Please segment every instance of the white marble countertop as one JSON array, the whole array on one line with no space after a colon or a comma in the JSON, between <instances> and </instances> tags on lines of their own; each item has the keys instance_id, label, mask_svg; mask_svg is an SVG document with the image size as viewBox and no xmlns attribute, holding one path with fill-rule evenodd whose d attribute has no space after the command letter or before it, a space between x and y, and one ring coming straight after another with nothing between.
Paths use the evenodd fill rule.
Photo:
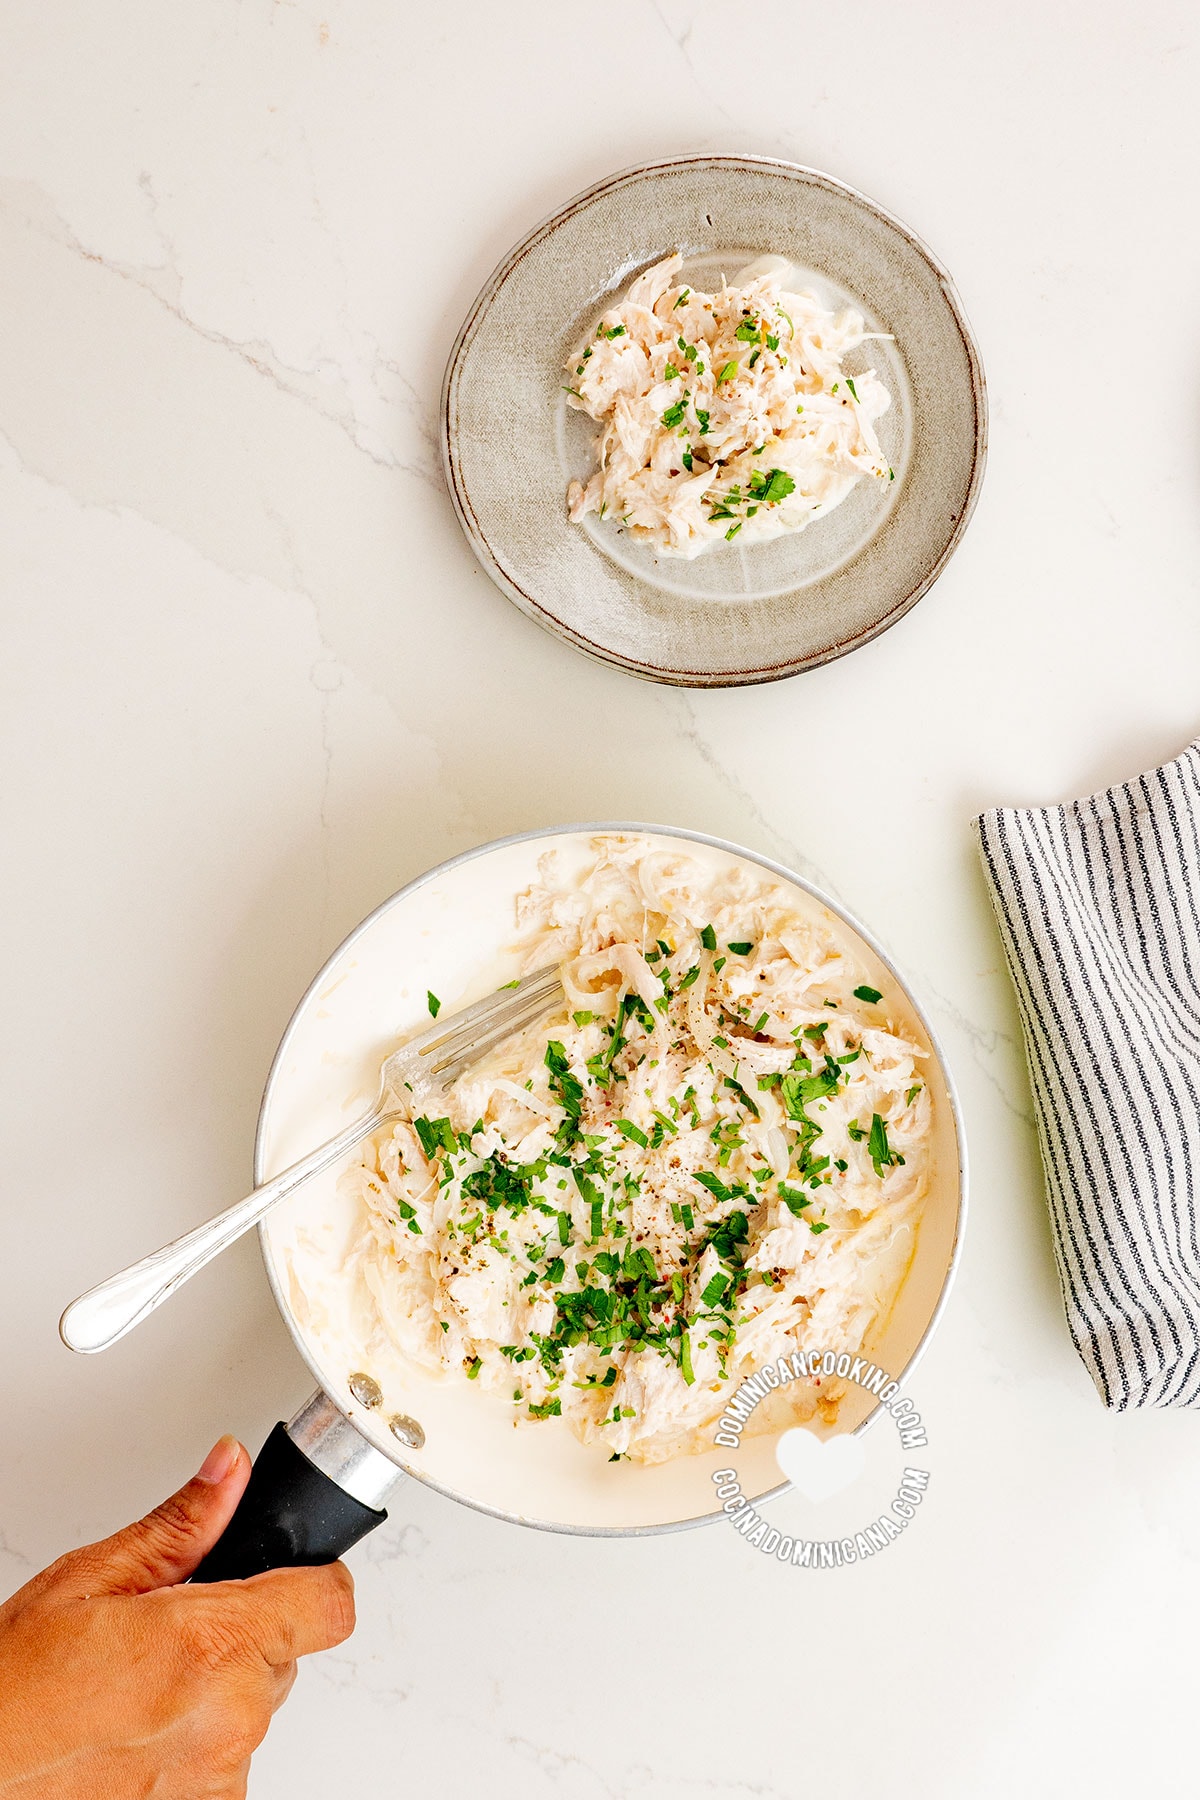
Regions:
<instances>
[{"instance_id":1,"label":"white marble countertop","mask_svg":"<svg viewBox=\"0 0 1200 1800\"><path fill-rule=\"evenodd\" d=\"M495 835L582 815L672 820L758 846L818 879L875 928L928 1001L961 1086L974 1165L972 1217L959 1284L917 1384L938 1461L920 1526L872 1565L818 1576L775 1569L722 1528L633 1543L552 1538L499 1524L410 1485L387 1528L354 1552L361 1624L344 1649L311 1663L254 1766L257 1799L375 1792L556 1800L774 1800L802 1792L960 1800L1192 1790L1200 1443L1187 1416L1106 1416L1063 1326L1013 1006L967 825L983 804L1068 798L1175 754L1200 726L1200 364L1196 20L1182 0L965 10L953 0L746 12L708 2L427 7L376 0L11 5L0 126L0 550L4 571L6 1177L0 1255L4 1384L0 1588L160 1498L227 1428L255 1446L307 1383L247 1242L104 1358L75 1360L56 1341L57 1312L77 1289L243 1191L261 1082L294 1000L335 943L378 900L437 859ZM529 224L598 176L678 148L750 149L819 166L865 190L919 231L953 272L980 341L992 398L992 458L977 515L947 574L903 623L849 659L773 688L669 692L588 663L517 614L475 566L443 491L434 446L434 401L455 327L485 274Z\"/></svg>"}]
</instances>

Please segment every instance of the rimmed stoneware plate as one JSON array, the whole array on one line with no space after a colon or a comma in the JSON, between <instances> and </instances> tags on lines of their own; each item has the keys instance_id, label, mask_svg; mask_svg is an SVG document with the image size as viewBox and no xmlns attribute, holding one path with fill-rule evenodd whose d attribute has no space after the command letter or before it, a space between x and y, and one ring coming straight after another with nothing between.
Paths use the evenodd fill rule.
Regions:
<instances>
[{"instance_id":1,"label":"rimmed stoneware plate","mask_svg":"<svg viewBox=\"0 0 1200 1800\"><path fill-rule=\"evenodd\" d=\"M904 615L931 586L958 543L976 501L986 453L986 392L979 355L950 278L919 238L868 199L827 175L777 160L698 154L626 171L587 189L528 235L501 264L474 303L450 357L443 390L442 435L449 489L463 528L482 565L508 596L539 623L587 653L644 678L685 686L740 685L777 679L829 661L874 638ZM766 253L782 256L794 266L785 285L813 289L828 306L852 305L890 341L867 343L846 360L848 373L874 366L894 398L878 429L896 480L860 484L840 507L802 532L760 545L723 544L690 561L657 556L610 521L571 525L564 505L567 481L591 467L595 424L565 404L563 358L639 272L678 248L693 286L716 282Z\"/></svg>"},{"instance_id":2,"label":"rimmed stoneware plate","mask_svg":"<svg viewBox=\"0 0 1200 1800\"><path fill-rule=\"evenodd\" d=\"M379 1064L398 1039L427 1023L427 991L455 1007L517 974L515 900L538 876L540 859L553 850L565 877L589 867L597 834L644 836L653 852L691 855L716 871L743 863L786 884L798 910L825 919L867 980L887 994L888 1010L928 1052L924 1068L934 1105L934 1171L909 1272L892 1311L870 1345L872 1355L898 1379L912 1371L943 1309L958 1255L966 1197L963 1138L953 1088L931 1027L881 947L828 898L779 865L729 843L668 827L622 823L565 826L487 844L431 870L380 906L337 950L300 1002L280 1045L263 1097L256 1148L256 1179L262 1181L367 1111L376 1096ZM582 1446L561 1418L515 1429L510 1404L466 1381L435 1379L369 1338L371 1311L351 1249L363 1225L357 1203L338 1190L338 1168L330 1168L280 1204L259 1227L266 1267L280 1310L317 1381L362 1434L415 1478L475 1508L518 1523L590 1535L638 1535L696 1525L720 1516L711 1476L729 1457L717 1449L649 1467L609 1462L604 1445ZM759 1500L784 1491L771 1434L746 1439L737 1464L744 1491ZM878 1415L878 1404L860 1388L849 1389L835 1429L862 1430ZM397 1412L420 1421L425 1437L420 1449L405 1448L389 1432L386 1419ZM368 1409L350 1391L349 1376L364 1369L380 1385L383 1405Z\"/></svg>"}]
</instances>

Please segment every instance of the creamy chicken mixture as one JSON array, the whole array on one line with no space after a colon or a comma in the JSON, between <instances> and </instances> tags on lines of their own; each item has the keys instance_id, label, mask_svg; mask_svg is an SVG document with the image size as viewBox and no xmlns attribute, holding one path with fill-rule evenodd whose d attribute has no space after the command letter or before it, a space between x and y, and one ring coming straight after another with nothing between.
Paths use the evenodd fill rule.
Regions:
<instances>
[{"instance_id":1,"label":"creamy chicken mixture","mask_svg":"<svg viewBox=\"0 0 1200 1800\"><path fill-rule=\"evenodd\" d=\"M583 1442L601 1441L611 1455L652 1463L708 1443L705 1433L745 1374L796 1349L856 1350L889 1309L908 1267L929 1172L931 1112L921 1049L893 1021L892 997L865 982L848 935L829 914L800 914L793 894L747 864L719 873L687 853L662 852L641 838L600 838L585 878L565 879L553 853L542 860L540 880L517 903L526 969L560 963L568 1002L459 1079L437 1107L383 1131L344 1180L366 1209L361 1262L382 1330L408 1360L500 1395L521 1423L561 1417Z\"/></svg>"},{"instance_id":2,"label":"creamy chicken mixture","mask_svg":"<svg viewBox=\"0 0 1200 1800\"><path fill-rule=\"evenodd\" d=\"M572 522L593 514L616 522L663 554L688 558L725 541L752 542L798 531L839 505L864 477L884 484L895 478L875 436L874 422L889 407L890 395L873 371L847 375L842 359L869 336L858 312L829 313L813 294L782 291L783 261L764 258L712 295L674 281L683 260L677 253L639 276L619 304L608 309L566 362L568 404L600 423L596 469L586 482L571 481L567 497Z\"/></svg>"}]
</instances>

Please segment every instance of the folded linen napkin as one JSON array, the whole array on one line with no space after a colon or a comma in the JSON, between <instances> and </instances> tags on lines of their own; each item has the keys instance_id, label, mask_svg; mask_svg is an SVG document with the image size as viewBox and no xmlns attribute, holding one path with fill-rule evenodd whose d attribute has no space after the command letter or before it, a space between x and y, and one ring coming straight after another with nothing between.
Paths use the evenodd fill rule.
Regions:
<instances>
[{"instance_id":1,"label":"folded linen napkin","mask_svg":"<svg viewBox=\"0 0 1200 1800\"><path fill-rule=\"evenodd\" d=\"M1059 1270L1071 1334L1108 1407L1200 1405L1200 841L1200 745L1198 741L1173 762L1118 787L1061 807L990 810L977 820L981 849L1023 1023Z\"/></svg>"}]
</instances>

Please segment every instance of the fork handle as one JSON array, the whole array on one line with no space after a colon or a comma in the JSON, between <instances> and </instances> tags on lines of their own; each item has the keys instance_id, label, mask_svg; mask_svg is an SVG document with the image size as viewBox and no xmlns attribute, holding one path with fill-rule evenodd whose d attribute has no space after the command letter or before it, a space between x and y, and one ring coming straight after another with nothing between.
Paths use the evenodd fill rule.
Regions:
<instances>
[{"instance_id":1,"label":"fork handle","mask_svg":"<svg viewBox=\"0 0 1200 1800\"><path fill-rule=\"evenodd\" d=\"M60 1319L59 1332L66 1346L80 1353L92 1353L105 1349L137 1325L217 1255L259 1222L280 1200L304 1182L328 1167L396 1113L377 1108L220 1214L97 1285L69 1305Z\"/></svg>"}]
</instances>

